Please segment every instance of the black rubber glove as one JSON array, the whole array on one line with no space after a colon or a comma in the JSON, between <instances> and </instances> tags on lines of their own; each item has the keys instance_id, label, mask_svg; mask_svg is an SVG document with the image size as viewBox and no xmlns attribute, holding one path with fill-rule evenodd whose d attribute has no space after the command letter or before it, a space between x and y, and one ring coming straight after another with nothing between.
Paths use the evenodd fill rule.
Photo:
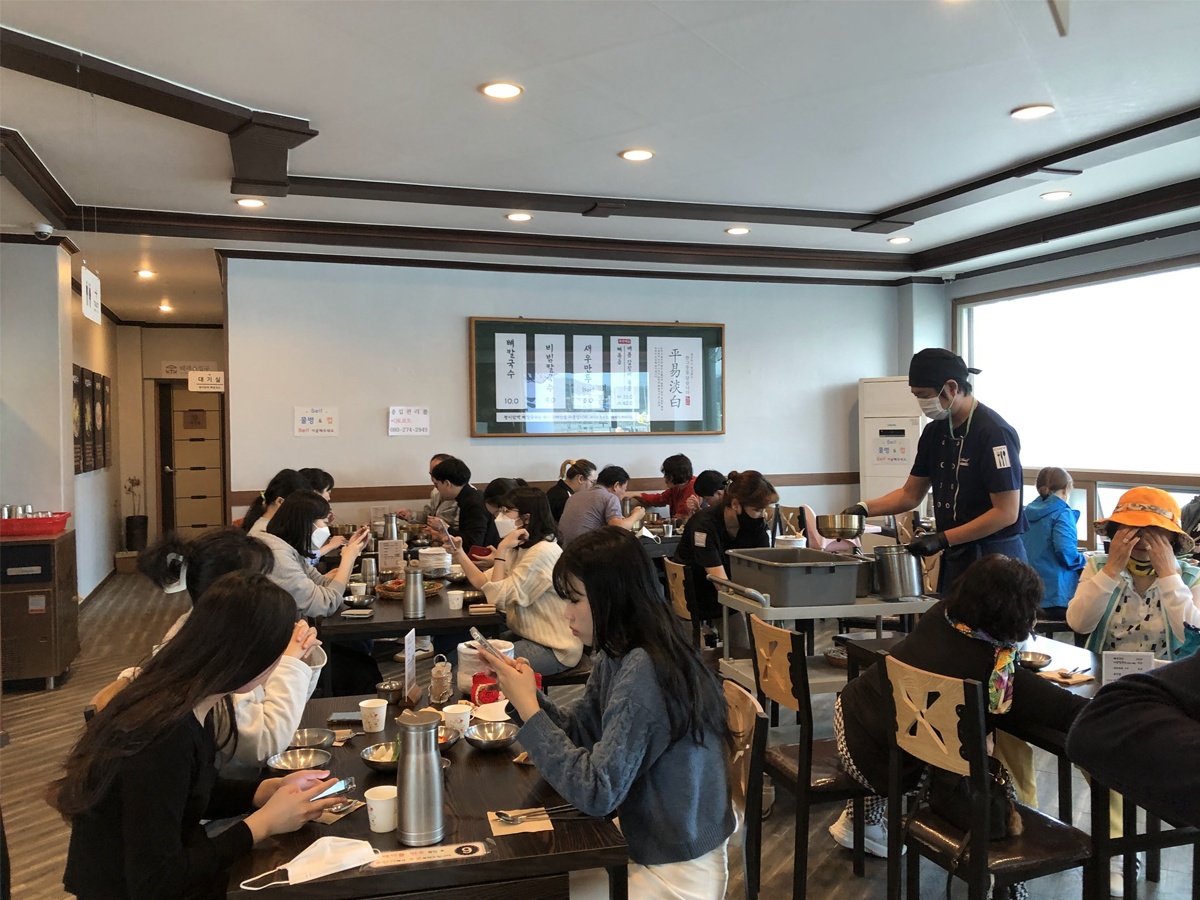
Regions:
<instances>
[{"instance_id":1,"label":"black rubber glove","mask_svg":"<svg viewBox=\"0 0 1200 900\"><path fill-rule=\"evenodd\" d=\"M850 515L867 516L868 512L866 506L860 502L843 510L841 515Z\"/></svg>"},{"instance_id":2,"label":"black rubber glove","mask_svg":"<svg viewBox=\"0 0 1200 900\"><path fill-rule=\"evenodd\" d=\"M908 550L917 556L928 557L948 548L951 545L943 532L929 532L914 538L908 546Z\"/></svg>"}]
</instances>

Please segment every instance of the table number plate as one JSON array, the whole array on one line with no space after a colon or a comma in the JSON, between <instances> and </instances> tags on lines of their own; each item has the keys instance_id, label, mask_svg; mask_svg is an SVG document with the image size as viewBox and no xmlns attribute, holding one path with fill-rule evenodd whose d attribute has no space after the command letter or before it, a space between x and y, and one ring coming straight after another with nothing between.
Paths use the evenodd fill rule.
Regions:
<instances>
[{"instance_id":1,"label":"table number plate","mask_svg":"<svg viewBox=\"0 0 1200 900\"><path fill-rule=\"evenodd\" d=\"M486 855L490 852L486 844L479 842L452 845L436 846L395 851L383 852L367 866L376 868L432 862L454 859L464 859Z\"/></svg>"}]
</instances>

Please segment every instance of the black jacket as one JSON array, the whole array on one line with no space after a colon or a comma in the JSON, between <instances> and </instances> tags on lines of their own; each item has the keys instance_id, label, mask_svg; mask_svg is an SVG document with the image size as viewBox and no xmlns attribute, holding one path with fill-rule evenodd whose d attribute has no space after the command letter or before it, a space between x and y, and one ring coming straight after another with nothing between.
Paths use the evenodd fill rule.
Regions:
<instances>
[{"instance_id":1,"label":"black jacket","mask_svg":"<svg viewBox=\"0 0 1200 900\"><path fill-rule=\"evenodd\" d=\"M463 550L468 553L474 546L495 547L500 541L494 518L487 510L482 492L469 483L463 486L456 499L459 509L458 526L454 533L463 540Z\"/></svg>"},{"instance_id":2,"label":"black jacket","mask_svg":"<svg viewBox=\"0 0 1200 900\"><path fill-rule=\"evenodd\" d=\"M914 667L945 676L981 681L986 685L993 669L994 651L990 644L967 636L954 629L944 617L944 603L939 603L923 615L910 635L890 652L896 659ZM872 666L848 685L840 695L847 748L855 765L877 791L886 792L888 764L888 734L893 725L890 709L880 687L879 673ZM986 726L990 732L1003 720L1038 724L1066 732L1087 701L1018 666L1014 677L1012 706L1003 716L986 715ZM911 787L924 766L916 758L906 757L902 775Z\"/></svg>"},{"instance_id":3,"label":"black jacket","mask_svg":"<svg viewBox=\"0 0 1200 900\"><path fill-rule=\"evenodd\" d=\"M251 829L240 821L212 839L208 837L200 820L226 817L250 811L259 781L227 781L217 776L211 714L204 727L190 711L182 722L151 745L120 762L113 784L97 806L73 819L63 886L82 900L139 898L207 900L225 897L229 869L235 859L253 848Z\"/></svg>"},{"instance_id":4,"label":"black jacket","mask_svg":"<svg viewBox=\"0 0 1200 900\"><path fill-rule=\"evenodd\" d=\"M561 518L563 511L568 500L573 494L571 490L561 478L556 484L546 491L546 495L548 500L551 512L556 522Z\"/></svg>"},{"instance_id":5,"label":"black jacket","mask_svg":"<svg viewBox=\"0 0 1200 900\"><path fill-rule=\"evenodd\" d=\"M1069 734L1067 748L1069 758L1105 784L1166 821L1200 827L1200 653L1148 673L1129 675L1103 687L1076 721Z\"/></svg>"}]
</instances>

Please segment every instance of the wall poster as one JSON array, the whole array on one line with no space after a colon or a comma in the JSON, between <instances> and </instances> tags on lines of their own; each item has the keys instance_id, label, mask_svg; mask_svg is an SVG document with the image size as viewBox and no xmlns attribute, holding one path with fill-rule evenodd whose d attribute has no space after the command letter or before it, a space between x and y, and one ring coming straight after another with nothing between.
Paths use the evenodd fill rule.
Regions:
<instances>
[{"instance_id":1,"label":"wall poster","mask_svg":"<svg viewBox=\"0 0 1200 900\"><path fill-rule=\"evenodd\" d=\"M113 448L113 441L115 426L111 416L111 378L103 375L103 419L105 424L104 435L104 466L109 467L115 464Z\"/></svg>"},{"instance_id":2,"label":"wall poster","mask_svg":"<svg viewBox=\"0 0 1200 900\"><path fill-rule=\"evenodd\" d=\"M514 319L473 317L470 321L470 376L473 437L609 434L724 434L723 405L724 325L716 324L616 322Z\"/></svg>"},{"instance_id":3,"label":"wall poster","mask_svg":"<svg viewBox=\"0 0 1200 900\"><path fill-rule=\"evenodd\" d=\"M83 446L82 381L82 370L80 366L73 364L72 371L73 397L73 410L72 415L74 450L74 474L81 474L83 470Z\"/></svg>"},{"instance_id":4,"label":"wall poster","mask_svg":"<svg viewBox=\"0 0 1200 900\"><path fill-rule=\"evenodd\" d=\"M95 470L95 419L93 398L94 386L94 373L87 369L81 369L82 382L81 401L83 416L83 472L89 472Z\"/></svg>"}]
</instances>

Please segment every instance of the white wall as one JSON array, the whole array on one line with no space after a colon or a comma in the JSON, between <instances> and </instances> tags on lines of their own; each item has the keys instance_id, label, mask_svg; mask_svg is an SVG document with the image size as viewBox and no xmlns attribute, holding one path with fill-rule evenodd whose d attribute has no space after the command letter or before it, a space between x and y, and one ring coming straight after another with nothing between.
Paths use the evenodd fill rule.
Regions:
<instances>
[{"instance_id":1,"label":"white wall","mask_svg":"<svg viewBox=\"0 0 1200 900\"><path fill-rule=\"evenodd\" d=\"M142 329L135 326L116 327L117 377L114 382L122 399L116 418L120 445L119 462L119 476L121 507L121 519L134 514L133 497L123 491L128 478L135 477L145 483L146 477L144 442L144 416L142 394ZM138 514L145 514L145 504L140 502ZM145 490L139 489L143 498Z\"/></svg>"},{"instance_id":2,"label":"white wall","mask_svg":"<svg viewBox=\"0 0 1200 900\"><path fill-rule=\"evenodd\" d=\"M212 361L223 364L225 356L224 329L192 328L143 328L141 332L143 378L151 379L163 378L162 365L163 361L182 361L193 362Z\"/></svg>"},{"instance_id":3,"label":"white wall","mask_svg":"<svg viewBox=\"0 0 1200 900\"><path fill-rule=\"evenodd\" d=\"M914 284L901 285L897 290L898 298L898 368L894 375L907 375L910 358L918 351L932 347L949 348L951 339L951 302L944 285Z\"/></svg>"},{"instance_id":4,"label":"white wall","mask_svg":"<svg viewBox=\"0 0 1200 900\"><path fill-rule=\"evenodd\" d=\"M857 384L859 377L889 375L897 370L896 290L878 287L769 285L478 272L232 259L228 266L229 386L233 491L261 489L280 467L320 466L333 473L341 487L426 483L428 456L445 451L465 458L477 483L504 475L551 481L564 457L586 456L601 465L620 463L635 477L656 477L663 457L685 451L698 469L757 468L767 473L847 472L857 470ZM726 327L726 435L686 437L473 438L469 437L468 319L471 315L582 319L724 323ZM338 406L341 418L340 438L293 438L293 406ZM430 406L432 434L429 438L387 438L385 421L388 405ZM785 489L785 502L811 496L824 505L858 493L851 487Z\"/></svg>"},{"instance_id":5,"label":"white wall","mask_svg":"<svg viewBox=\"0 0 1200 900\"><path fill-rule=\"evenodd\" d=\"M119 428L113 435L112 447L119 460L104 468L75 475L75 508L73 522L76 532L78 590L81 597L87 597L114 569L114 553L123 548L123 518L121 512L121 467L119 461L121 449ZM76 293L71 304L72 363L110 378L113 395L111 399L112 427L120 421L120 381L117 349L118 329L106 316L97 324L83 316L80 296Z\"/></svg>"}]
</instances>

